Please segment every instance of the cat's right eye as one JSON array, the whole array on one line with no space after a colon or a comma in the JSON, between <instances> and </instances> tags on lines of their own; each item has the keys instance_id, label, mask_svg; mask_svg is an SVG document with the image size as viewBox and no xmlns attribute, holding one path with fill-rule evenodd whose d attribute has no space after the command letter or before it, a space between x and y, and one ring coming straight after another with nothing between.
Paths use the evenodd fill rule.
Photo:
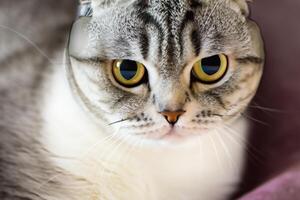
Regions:
<instances>
[{"instance_id":1,"label":"cat's right eye","mask_svg":"<svg viewBox=\"0 0 300 200\"><path fill-rule=\"evenodd\" d=\"M113 63L112 69L113 75L116 81L122 86L132 88L130 87L135 87L145 82L146 74L147 73L144 65L138 62L130 60L115 60Z\"/></svg>"},{"instance_id":2,"label":"cat's right eye","mask_svg":"<svg viewBox=\"0 0 300 200\"><path fill-rule=\"evenodd\" d=\"M228 69L228 59L226 55L224 54L218 54L220 55L216 55L209 57L204 58L194 63L192 71L192 75L199 81L205 84L212 84L217 82L221 80L225 75Z\"/></svg>"}]
</instances>

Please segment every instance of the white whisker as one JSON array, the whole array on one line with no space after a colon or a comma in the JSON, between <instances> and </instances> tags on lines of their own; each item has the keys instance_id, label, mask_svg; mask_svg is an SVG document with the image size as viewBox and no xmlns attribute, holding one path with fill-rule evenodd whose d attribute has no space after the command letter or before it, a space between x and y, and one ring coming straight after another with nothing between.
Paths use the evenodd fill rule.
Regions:
<instances>
[{"instance_id":1,"label":"white whisker","mask_svg":"<svg viewBox=\"0 0 300 200\"><path fill-rule=\"evenodd\" d=\"M84 157L88 154L94 149L99 146L99 145L111 140L112 139L117 135L119 130L116 131L112 134L106 137L101 139L89 148L87 151L83 153L80 157Z\"/></svg>"},{"instance_id":2,"label":"white whisker","mask_svg":"<svg viewBox=\"0 0 300 200\"><path fill-rule=\"evenodd\" d=\"M245 114L247 113L242 113L241 115L253 121L261 124L266 126L270 127L270 124L267 123L262 121L250 116L250 115Z\"/></svg>"},{"instance_id":3,"label":"white whisker","mask_svg":"<svg viewBox=\"0 0 300 200\"><path fill-rule=\"evenodd\" d=\"M228 131L230 131L231 131L231 134L233 130L232 130L228 127L227 126L224 128L228 128L226 129L229 130L224 132L225 133L224 135L226 136L232 141L236 144L240 146L245 147L245 148L249 154L250 155L256 160L254 161L260 162L258 163L263 163L261 159L258 159L260 158L256 156L257 152L260 153L257 149L253 147L248 143L242 139L237 138L237 136L236 134L234 138ZM256 152L251 152L254 150ZM238 143L241 142L242 144Z\"/></svg>"},{"instance_id":4,"label":"white whisker","mask_svg":"<svg viewBox=\"0 0 300 200\"><path fill-rule=\"evenodd\" d=\"M238 132L237 132L233 129L226 125L223 127L228 130L230 132L236 137L237 137L250 148L256 153L261 156L262 156L263 153L256 148L252 145L249 143L251 142L249 142L241 136L240 136Z\"/></svg>"},{"instance_id":5,"label":"white whisker","mask_svg":"<svg viewBox=\"0 0 300 200\"><path fill-rule=\"evenodd\" d=\"M224 170L222 169L221 168L222 168L222 164L219 153L217 149L216 143L215 142L211 135L209 135L209 138L211 142L213 145L213 147L215 154L216 155L219 166L221 170Z\"/></svg>"},{"instance_id":6,"label":"white whisker","mask_svg":"<svg viewBox=\"0 0 300 200\"><path fill-rule=\"evenodd\" d=\"M44 53L42 49L37 46L37 44L36 44L31 40L23 34L17 31L10 27L4 25L0 25L0 28L4 29L13 33L16 34L16 35L24 40L32 46L45 58L52 64L54 65L55 63L45 54L47 53Z\"/></svg>"},{"instance_id":7,"label":"white whisker","mask_svg":"<svg viewBox=\"0 0 300 200\"><path fill-rule=\"evenodd\" d=\"M226 146L224 141L220 134L221 133L217 131L219 130L215 130L216 132L216 134L225 152L227 157L228 157L231 170L232 169L233 169L235 168L233 162L233 160L229 151L228 147Z\"/></svg>"},{"instance_id":8,"label":"white whisker","mask_svg":"<svg viewBox=\"0 0 300 200\"><path fill-rule=\"evenodd\" d=\"M211 17L216 11L219 5L220 7L221 3L222 3L226 0L218 0L215 4L212 10L208 16L205 20L203 28L204 27L206 27L208 23L211 18ZM213 24L212 22L211 24L207 30L207 32L210 30ZM205 34L205 36L203 40L204 42L206 38L207 38L208 34Z\"/></svg>"}]
</instances>

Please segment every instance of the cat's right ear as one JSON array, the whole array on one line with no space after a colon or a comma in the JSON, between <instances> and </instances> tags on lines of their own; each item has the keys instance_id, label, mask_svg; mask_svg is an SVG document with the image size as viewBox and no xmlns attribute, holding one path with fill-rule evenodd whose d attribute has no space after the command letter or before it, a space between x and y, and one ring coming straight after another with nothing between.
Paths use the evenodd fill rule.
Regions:
<instances>
[{"instance_id":1,"label":"cat's right ear","mask_svg":"<svg viewBox=\"0 0 300 200\"><path fill-rule=\"evenodd\" d=\"M92 2L94 0L79 0L78 10L77 14L77 18L75 22L72 24L71 31L70 31L68 43L67 50L69 56L79 59L82 59L88 56L86 52L89 42L88 43L89 39L88 24L89 25L93 15L93 11Z\"/></svg>"},{"instance_id":2,"label":"cat's right ear","mask_svg":"<svg viewBox=\"0 0 300 200\"><path fill-rule=\"evenodd\" d=\"M80 59L85 57L88 55L85 55L87 51L86 50L88 46L88 41L89 37L88 30L88 25L91 19L91 17L87 17L85 16L83 17L79 17L73 24L70 32L68 44L68 52L69 56Z\"/></svg>"}]
</instances>

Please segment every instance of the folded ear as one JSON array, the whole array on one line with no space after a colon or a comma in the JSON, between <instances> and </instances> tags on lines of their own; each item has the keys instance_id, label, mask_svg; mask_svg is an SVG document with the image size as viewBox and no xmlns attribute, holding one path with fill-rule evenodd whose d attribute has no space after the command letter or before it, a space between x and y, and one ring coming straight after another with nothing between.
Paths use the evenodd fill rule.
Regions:
<instances>
[{"instance_id":1,"label":"folded ear","mask_svg":"<svg viewBox=\"0 0 300 200\"><path fill-rule=\"evenodd\" d=\"M90 0L92 4L92 6L94 9L97 8L106 8L114 6L118 6L122 4L125 4L133 2L133 0Z\"/></svg>"},{"instance_id":2,"label":"folded ear","mask_svg":"<svg viewBox=\"0 0 300 200\"><path fill-rule=\"evenodd\" d=\"M230 0L230 3L229 1L231 8L245 16L248 17L249 13L249 8L247 2L247 1L251 1L249 0Z\"/></svg>"},{"instance_id":3,"label":"folded ear","mask_svg":"<svg viewBox=\"0 0 300 200\"><path fill-rule=\"evenodd\" d=\"M137 0L79 0L78 15L78 17L87 16L91 17L93 15L99 13L96 11L100 11L100 13L102 9L119 6L129 4Z\"/></svg>"}]
</instances>

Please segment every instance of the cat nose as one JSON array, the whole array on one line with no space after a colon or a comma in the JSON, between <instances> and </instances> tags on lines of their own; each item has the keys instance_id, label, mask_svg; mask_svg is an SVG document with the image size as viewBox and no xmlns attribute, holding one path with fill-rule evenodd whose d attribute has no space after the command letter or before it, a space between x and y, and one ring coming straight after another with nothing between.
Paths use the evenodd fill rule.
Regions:
<instances>
[{"instance_id":1,"label":"cat nose","mask_svg":"<svg viewBox=\"0 0 300 200\"><path fill-rule=\"evenodd\" d=\"M179 117L185 113L185 111L181 110L177 111L164 111L159 113L162 114L171 125L173 125L178 121Z\"/></svg>"}]
</instances>

